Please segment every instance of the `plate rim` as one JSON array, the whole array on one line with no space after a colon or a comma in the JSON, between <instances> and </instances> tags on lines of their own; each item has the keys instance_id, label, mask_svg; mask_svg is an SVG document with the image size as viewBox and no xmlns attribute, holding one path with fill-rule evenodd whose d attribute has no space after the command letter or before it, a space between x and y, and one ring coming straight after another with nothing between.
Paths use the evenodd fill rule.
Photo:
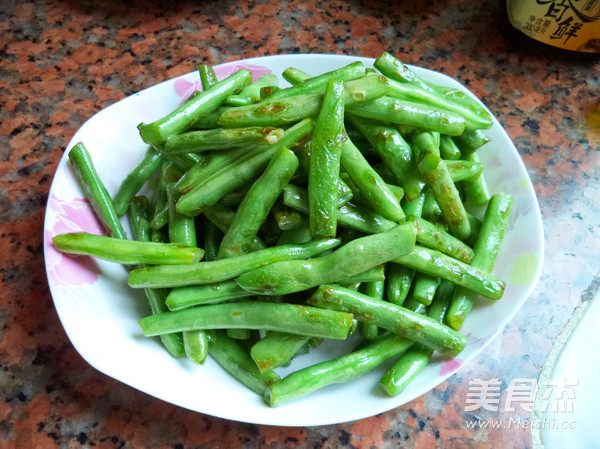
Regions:
<instances>
[{"instance_id":1,"label":"plate rim","mask_svg":"<svg viewBox=\"0 0 600 449\"><path fill-rule=\"evenodd\" d=\"M539 231L535 247L539 249L539 260L537 269L531 282L522 294L522 298L512 312L498 321L498 329L488 337L482 347L465 357L462 366L446 375L441 375L434 385L427 385L418 389L402 403L395 403L393 398L389 398L389 406L380 407L380 410L366 414L358 412L354 413L346 413L342 419L320 420L316 422L309 417L296 423L282 422L271 419L257 419L261 417L249 417L245 418L210 411L194 409L177 403L124 380L119 376L100 367L81 350L76 338L71 335L71 330L65 324L66 318L55 300L57 286L50 279L47 250L49 246L47 235L48 223L50 216L48 212L52 196L56 187L55 179L59 170L65 169L64 164L70 150L78 140L78 135L95 119L102 114L109 113L112 107L130 98L142 95L147 91L163 84L172 83L178 79L190 76L195 72L188 73L168 79L126 97L102 109L93 115L82 124L70 140L56 168L48 195L44 220L44 229L43 244L45 269L51 296L62 326L69 339L81 357L95 369L108 376L144 393L183 408L216 417L254 424L295 427L339 424L365 418L397 408L421 396L449 378L482 352L506 327L523 306L539 282L543 266L545 252L543 222L537 196L532 182L521 156L509 135L492 112L494 122L512 145L512 150L515 151L526 175L527 189L533 193L535 221L539 224ZM307 58L319 58L338 59L342 61L360 60L372 65L376 58L337 54L313 53L315 54L287 54L259 56L230 61L214 66L219 67L240 64L259 64L263 61L292 58L300 59ZM430 72L448 79L451 84L457 84L472 96L489 111L487 106L459 81L441 72L422 67L406 64L410 68L418 72ZM270 409L268 405L264 404L265 409Z\"/></svg>"}]
</instances>

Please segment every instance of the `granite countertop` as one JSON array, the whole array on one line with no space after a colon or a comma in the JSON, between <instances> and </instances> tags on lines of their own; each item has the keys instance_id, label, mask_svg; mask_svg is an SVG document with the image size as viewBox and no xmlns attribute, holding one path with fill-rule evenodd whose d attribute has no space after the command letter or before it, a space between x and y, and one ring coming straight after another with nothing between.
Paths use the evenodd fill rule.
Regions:
<instances>
[{"instance_id":1,"label":"granite countertop","mask_svg":"<svg viewBox=\"0 0 600 449\"><path fill-rule=\"evenodd\" d=\"M270 1L130 2L74 0L3 1L0 7L0 266L0 448L159 448L236 447L319 448L352 447L479 448L532 447L529 429L468 429L465 422L475 417L464 409L470 379L502 379L502 395L514 378L537 378L554 342L579 303L595 292L600 258L600 109L600 62L557 53L549 47L530 47L507 26L504 2L462 1L399 5L384 1L284 2ZM487 104L507 130L523 158L538 196L544 224L546 259L539 284L519 313L482 354L432 391L403 406L367 419L335 425L305 428L273 427L238 423L192 412L150 397L96 371L81 358L68 339L55 312L47 284L42 249L42 226L48 193L57 164L74 132L92 115L112 103L159 82L193 70L200 63L215 64L259 55L294 53L331 53L375 57L386 49L405 62L438 70L464 83ZM510 417L509 411L474 416L481 419Z\"/></svg>"}]
</instances>

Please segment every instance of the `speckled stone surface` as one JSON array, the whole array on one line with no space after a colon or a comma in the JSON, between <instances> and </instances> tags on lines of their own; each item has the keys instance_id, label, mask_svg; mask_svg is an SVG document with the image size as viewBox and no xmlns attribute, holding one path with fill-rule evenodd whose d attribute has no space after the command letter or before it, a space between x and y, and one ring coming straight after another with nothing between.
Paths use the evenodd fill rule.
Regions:
<instances>
[{"instance_id":1,"label":"speckled stone surface","mask_svg":"<svg viewBox=\"0 0 600 449\"><path fill-rule=\"evenodd\" d=\"M368 1L204 1L196 2L3 0L0 8L0 448L338 448L531 448L529 430L467 429L465 419L509 418L511 412L464 412L469 379L499 377L504 395L508 383L515 378L536 378L556 338L577 305L593 291L600 260L600 119L592 113L600 98L600 62L557 54L550 48L530 48L511 34L505 19L504 3L472 0L427 3ZM291 53L334 53L376 57L385 49L407 62L441 71L468 85L495 113L518 147L534 184L544 219L546 255L540 283L516 317L479 357L429 393L401 407L367 419L336 425L308 428L269 427L238 423L191 412L147 396L96 371L79 356L62 329L48 291L42 249L42 226L46 200L56 166L75 130L96 112L118 100L161 81L193 70L198 63L214 64L252 56Z\"/></svg>"}]
</instances>

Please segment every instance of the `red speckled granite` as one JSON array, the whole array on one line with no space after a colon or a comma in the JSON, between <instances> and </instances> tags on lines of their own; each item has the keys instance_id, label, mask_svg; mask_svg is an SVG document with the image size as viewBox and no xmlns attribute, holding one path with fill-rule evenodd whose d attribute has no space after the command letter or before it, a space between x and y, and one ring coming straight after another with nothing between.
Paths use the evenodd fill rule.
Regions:
<instances>
[{"instance_id":1,"label":"red speckled granite","mask_svg":"<svg viewBox=\"0 0 600 449\"><path fill-rule=\"evenodd\" d=\"M532 446L528 430L467 429L465 420L474 417L464 410L469 379L497 377L503 380L502 392L513 378L536 378L554 340L579 302L598 286L593 282L600 264L600 121L591 113L600 100L599 62L556 54L551 48L529 48L508 31L503 1L470 0L407 5L378 1L222 1L138 2L51 0L28 1L2 0L0 14L0 448L258 448L392 448L519 448ZM538 194L545 226L546 262L539 285L516 318L482 355L434 390L408 404L375 417L339 425L308 428L281 428L237 423L194 413L154 399L97 372L81 359L65 335L52 304L45 277L42 249L42 224L48 191L56 166L71 136L86 119L113 102L168 78L191 71L199 63L213 64L258 55L292 53L336 53L375 57L385 49L407 62L438 70L460 80L482 98L506 128L523 157ZM511 412L482 412L476 418L508 418Z\"/></svg>"}]
</instances>

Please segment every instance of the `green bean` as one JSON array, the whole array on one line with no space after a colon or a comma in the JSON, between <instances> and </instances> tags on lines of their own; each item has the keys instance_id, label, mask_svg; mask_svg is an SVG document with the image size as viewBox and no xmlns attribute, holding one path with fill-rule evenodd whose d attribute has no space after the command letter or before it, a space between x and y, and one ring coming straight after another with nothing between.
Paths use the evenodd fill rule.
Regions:
<instances>
[{"instance_id":1,"label":"green bean","mask_svg":"<svg viewBox=\"0 0 600 449\"><path fill-rule=\"evenodd\" d=\"M168 242L168 231L165 227L158 229L153 229L151 226L150 241L152 242L161 243Z\"/></svg>"},{"instance_id":2,"label":"green bean","mask_svg":"<svg viewBox=\"0 0 600 449\"><path fill-rule=\"evenodd\" d=\"M418 314L425 315L427 308L424 304L415 299L414 295L410 294L409 295L402 306L407 309ZM415 276L413 278L417 276L418 272L415 272Z\"/></svg>"},{"instance_id":3,"label":"green bean","mask_svg":"<svg viewBox=\"0 0 600 449\"><path fill-rule=\"evenodd\" d=\"M254 82L246 87L238 94L231 95L225 100L225 104L232 106L242 106L258 102L261 98L261 92L263 88L267 87L271 88L278 87L278 79L276 75L272 74L265 74L261 76Z\"/></svg>"},{"instance_id":4,"label":"green bean","mask_svg":"<svg viewBox=\"0 0 600 449\"><path fill-rule=\"evenodd\" d=\"M292 85L296 85L301 83L313 77L308 74L300 70L293 67L290 67L282 72L282 77Z\"/></svg>"},{"instance_id":5,"label":"green bean","mask_svg":"<svg viewBox=\"0 0 600 449\"><path fill-rule=\"evenodd\" d=\"M345 288L350 289L348 290L358 291L361 285L361 282L351 283L343 283L345 282L338 284ZM356 329L358 330L359 327L357 322ZM351 331L351 335L353 335L355 331Z\"/></svg>"},{"instance_id":6,"label":"green bean","mask_svg":"<svg viewBox=\"0 0 600 449\"><path fill-rule=\"evenodd\" d=\"M88 200L96 216L108 234L116 238L123 239L127 239L126 234L121 224L113 203L95 168L92 158L84 144L79 141L70 151L68 156L73 168L80 187Z\"/></svg>"},{"instance_id":7,"label":"green bean","mask_svg":"<svg viewBox=\"0 0 600 449\"><path fill-rule=\"evenodd\" d=\"M322 284L343 281L370 268L386 262L410 251L414 247L415 237L415 230L411 223L396 227L386 232L371 235L354 240L328 255L308 260L290 260L274 263L243 274L237 278L237 282L242 288L258 294L271 295L287 294L302 291Z\"/></svg>"},{"instance_id":8,"label":"green bean","mask_svg":"<svg viewBox=\"0 0 600 449\"><path fill-rule=\"evenodd\" d=\"M398 222L404 221L405 217L398 200L394 194L383 180L371 166L349 138L342 146L341 155L341 165L366 199L375 211L390 220Z\"/></svg>"},{"instance_id":9,"label":"green bean","mask_svg":"<svg viewBox=\"0 0 600 449\"><path fill-rule=\"evenodd\" d=\"M434 297L439 284L439 278L420 272L416 272L413 281L413 298L417 301L426 306L430 305Z\"/></svg>"},{"instance_id":10,"label":"green bean","mask_svg":"<svg viewBox=\"0 0 600 449\"><path fill-rule=\"evenodd\" d=\"M384 296L385 288L385 280L373 282L368 282L362 283L358 291L363 294L367 296L372 297L379 300L383 300ZM376 325L372 324L361 323L359 330L364 339L370 340L374 340L378 336L379 330Z\"/></svg>"},{"instance_id":11,"label":"green bean","mask_svg":"<svg viewBox=\"0 0 600 449\"><path fill-rule=\"evenodd\" d=\"M212 152L202 155L199 162L185 172L176 185L177 190L182 194L191 190L200 183L209 178L223 168L235 163L245 153L252 149L242 150L237 149L219 152Z\"/></svg>"},{"instance_id":12,"label":"green bean","mask_svg":"<svg viewBox=\"0 0 600 449\"><path fill-rule=\"evenodd\" d=\"M252 358L261 372L274 369L278 367L286 365L308 341L310 337L302 335L291 334L284 332L269 332L265 337L253 345L250 352Z\"/></svg>"},{"instance_id":13,"label":"green bean","mask_svg":"<svg viewBox=\"0 0 600 449\"><path fill-rule=\"evenodd\" d=\"M131 271L129 277L129 285L135 288L158 287L175 287L199 284L210 284L235 278L248 271L279 261L291 259L312 257L322 252L333 248L339 244L339 239L327 239L309 242L305 244L289 245L267 248L233 258L214 261L197 263L190 265L180 265L174 266L160 265Z\"/></svg>"},{"instance_id":14,"label":"green bean","mask_svg":"<svg viewBox=\"0 0 600 449\"><path fill-rule=\"evenodd\" d=\"M56 248L65 253L92 256L102 259L127 265L148 264L194 264L202 258L205 252L201 249L177 244L146 242L126 240L80 232L56 235L52 240Z\"/></svg>"},{"instance_id":15,"label":"green bean","mask_svg":"<svg viewBox=\"0 0 600 449\"><path fill-rule=\"evenodd\" d=\"M184 287L179 287L171 289L165 301L170 311L178 310L197 305L214 304L245 297L251 296L251 293L241 288L235 280L229 280L212 284L192 285Z\"/></svg>"},{"instance_id":16,"label":"green bean","mask_svg":"<svg viewBox=\"0 0 600 449\"><path fill-rule=\"evenodd\" d=\"M297 211L287 207L286 208L280 200L276 201L271 210L272 216L279 228L283 231L287 231L297 229L304 226L304 221L301 214Z\"/></svg>"},{"instance_id":17,"label":"green bean","mask_svg":"<svg viewBox=\"0 0 600 449\"><path fill-rule=\"evenodd\" d=\"M379 334L379 329L375 324L358 323L358 330L363 339L365 344L369 341L375 340Z\"/></svg>"},{"instance_id":18,"label":"green bean","mask_svg":"<svg viewBox=\"0 0 600 449\"><path fill-rule=\"evenodd\" d=\"M460 135L454 136L452 138L463 155L467 154L472 153L480 148L491 140L484 131L480 130L476 130L472 131L466 131Z\"/></svg>"},{"instance_id":19,"label":"green bean","mask_svg":"<svg viewBox=\"0 0 600 449\"><path fill-rule=\"evenodd\" d=\"M375 149L391 173L395 180L404 190L406 196L409 201L415 199L422 189L424 184L414 173L414 164L412 160L412 150L408 144L397 130L392 126L375 120L363 119L347 114L346 117L367 139Z\"/></svg>"},{"instance_id":20,"label":"green bean","mask_svg":"<svg viewBox=\"0 0 600 449\"><path fill-rule=\"evenodd\" d=\"M174 183L167 184L167 199L169 210L169 224L168 229L170 242L190 246L197 246L195 219L181 215L176 212L175 204L180 195L174 190ZM207 337L204 331L186 331L182 333L185 353L188 359L197 364L203 364L208 354L207 346L208 342Z\"/></svg>"},{"instance_id":21,"label":"green bean","mask_svg":"<svg viewBox=\"0 0 600 449\"><path fill-rule=\"evenodd\" d=\"M140 241L150 241L151 230L148 216L149 204L147 197L138 196L133 198L129 206L129 216L131 220L134 238ZM145 289L145 293L152 313L154 314L166 312L168 311L165 301L168 291L164 289ZM163 344L171 356L176 357L181 357L185 355L185 351L182 340L182 334L173 334L164 335L160 337Z\"/></svg>"},{"instance_id":22,"label":"green bean","mask_svg":"<svg viewBox=\"0 0 600 449\"><path fill-rule=\"evenodd\" d=\"M354 80L365 77L365 68L361 62L354 62L340 69L325 73L315 77L311 77L289 88L279 90L270 97L270 100L285 98L305 94L319 94L323 95L325 93L327 84L330 79L334 79L345 82Z\"/></svg>"},{"instance_id":23,"label":"green bean","mask_svg":"<svg viewBox=\"0 0 600 449\"><path fill-rule=\"evenodd\" d=\"M310 166L308 187L309 207L309 225L313 238L322 238L335 236L337 229L337 203L338 187L341 153L346 137L344 130L344 86L342 82L333 79L328 82L320 113L313 132L310 159Z\"/></svg>"},{"instance_id":24,"label":"green bean","mask_svg":"<svg viewBox=\"0 0 600 449\"><path fill-rule=\"evenodd\" d=\"M154 145L158 145L162 144L170 137L186 130L190 125L194 121L199 117L205 115L209 112L215 110L234 90L244 87L251 82L252 76L248 70L242 69L225 79L213 85L191 100L181 106L174 111L163 118L149 124L141 123L137 126L144 142Z\"/></svg>"},{"instance_id":25,"label":"green bean","mask_svg":"<svg viewBox=\"0 0 600 449\"><path fill-rule=\"evenodd\" d=\"M134 196L128 204L128 215L130 220L133 233L133 240L150 242L151 231L150 224L148 217L150 206L150 202L148 197L140 195L141 196Z\"/></svg>"},{"instance_id":26,"label":"green bean","mask_svg":"<svg viewBox=\"0 0 600 449\"><path fill-rule=\"evenodd\" d=\"M392 193L395 197L398 202L400 202L404 197L404 190L402 187L391 184L387 183L389 184L386 184L388 188ZM405 220L405 218L404 211L403 212L403 216Z\"/></svg>"},{"instance_id":27,"label":"green bean","mask_svg":"<svg viewBox=\"0 0 600 449\"><path fill-rule=\"evenodd\" d=\"M249 151L241 156L232 164L221 169L186 193L178 202L177 209L181 214L193 216L198 214L208 207L215 204L225 195L245 185L257 177L264 169L274 154L283 146L290 148L307 137L312 131L313 125L309 118L287 129L284 137L276 144L261 146Z\"/></svg>"},{"instance_id":28,"label":"green bean","mask_svg":"<svg viewBox=\"0 0 600 449\"><path fill-rule=\"evenodd\" d=\"M163 154L174 154L245 148L261 145L277 143L283 136L284 132L281 128L263 127L246 127L242 128L216 129L191 131L170 137L166 142L163 150Z\"/></svg>"},{"instance_id":29,"label":"green bean","mask_svg":"<svg viewBox=\"0 0 600 449\"><path fill-rule=\"evenodd\" d=\"M400 61L387 52L384 52L378 57L374 63L375 68L379 70L386 76L401 82L413 84L422 88L425 90L430 90L429 86L424 84L418 75Z\"/></svg>"},{"instance_id":30,"label":"green bean","mask_svg":"<svg viewBox=\"0 0 600 449\"><path fill-rule=\"evenodd\" d=\"M263 394L267 386L280 378L274 371L267 371L261 373L247 351L242 348L235 340L227 336L226 332L220 331L215 331L215 337L210 339L208 346L208 350L211 357L236 379L249 388L258 394Z\"/></svg>"},{"instance_id":31,"label":"green bean","mask_svg":"<svg viewBox=\"0 0 600 449\"><path fill-rule=\"evenodd\" d=\"M401 100L406 100L442 109L463 116L465 120L465 129L473 130L492 127L491 115L481 108L474 110L469 107L454 101L450 98L439 93L428 90L422 89L416 86L400 82L393 79L389 78L391 89L388 95Z\"/></svg>"},{"instance_id":32,"label":"green bean","mask_svg":"<svg viewBox=\"0 0 600 449\"><path fill-rule=\"evenodd\" d=\"M251 250L254 239L261 226L279 195L292 177L298 166L298 160L294 153L285 147L281 147L274 155L264 172L254 183L244 198L238 209L231 225L225 234L219 249L218 258L232 257L247 253Z\"/></svg>"},{"instance_id":33,"label":"green bean","mask_svg":"<svg viewBox=\"0 0 600 449\"><path fill-rule=\"evenodd\" d=\"M422 190L417 197L412 200L405 198L401 201L401 206L403 209L408 220L413 220L422 217L425 202L426 198L426 190Z\"/></svg>"},{"instance_id":34,"label":"green bean","mask_svg":"<svg viewBox=\"0 0 600 449\"><path fill-rule=\"evenodd\" d=\"M438 321L443 322L450 306L454 291L457 288L455 284L446 280L442 280L439 285L434 299L432 303L427 310L427 315L432 318Z\"/></svg>"},{"instance_id":35,"label":"green bean","mask_svg":"<svg viewBox=\"0 0 600 449\"><path fill-rule=\"evenodd\" d=\"M183 171L188 170L202 160L201 156L193 153L187 153L185 154L180 154L162 155L167 159L173 163L178 168Z\"/></svg>"},{"instance_id":36,"label":"green bean","mask_svg":"<svg viewBox=\"0 0 600 449\"><path fill-rule=\"evenodd\" d=\"M486 205L490 199L490 195L486 180L484 175L481 172L478 176L464 182L465 190L470 204L474 207L478 207ZM465 155L465 159L476 164L481 162L478 154L474 152L469 154Z\"/></svg>"},{"instance_id":37,"label":"green bean","mask_svg":"<svg viewBox=\"0 0 600 449\"><path fill-rule=\"evenodd\" d=\"M184 346L186 357L193 362L197 364L203 364L208 354L208 343L206 335L204 331L198 331L194 330L192 331L186 331L182 332Z\"/></svg>"},{"instance_id":38,"label":"green bean","mask_svg":"<svg viewBox=\"0 0 600 449\"><path fill-rule=\"evenodd\" d=\"M390 396L397 396L422 372L429 363L430 357L429 352L433 352L428 347L425 352L421 347L415 348L413 347L402 355L398 361L389 369L381 380L380 384L386 393Z\"/></svg>"},{"instance_id":39,"label":"green bean","mask_svg":"<svg viewBox=\"0 0 600 449\"><path fill-rule=\"evenodd\" d=\"M156 202L155 208L151 224L152 229L160 229L168 223L169 215L169 211L167 193L167 185L176 182L182 175L181 170L172 162L165 159L161 165L161 168L157 192L158 198Z\"/></svg>"},{"instance_id":40,"label":"green bean","mask_svg":"<svg viewBox=\"0 0 600 449\"><path fill-rule=\"evenodd\" d=\"M173 182L167 185L167 199L169 214L169 224L168 229L170 243L177 243L188 246L195 247L197 246L195 219L176 213L176 203L180 195L175 190Z\"/></svg>"},{"instance_id":41,"label":"green bean","mask_svg":"<svg viewBox=\"0 0 600 449\"><path fill-rule=\"evenodd\" d=\"M430 187L425 190L425 197L423 205L422 213L422 217L428 221L436 226L445 222L441 209L434 196L433 191Z\"/></svg>"},{"instance_id":42,"label":"green bean","mask_svg":"<svg viewBox=\"0 0 600 449\"><path fill-rule=\"evenodd\" d=\"M194 90L184 101L184 103L189 101L196 97L197 96L201 93L201 90Z\"/></svg>"},{"instance_id":43,"label":"green bean","mask_svg":"<svg viewBox=\"0 0 600 449\"><path fill-rule=\"evenodd\" d=\"M369 234L373 234L387 231L397 225L397 223L393 222L366 208L351 204L347 204L338 209L338 220L341 225L351 227L359 231Z\"/></svg>"},{"instance_id":44,"label":"green bean","mask_svg":"<svg viewBox=\"0 0 600 449\"><path fill-rule=\"evenodd\" d=\"M421 132L414 137L412 146L415 156L418 161L418 168L432 192L453 235L461 239L467 238L470 233L470 226L463 203L449 173L447 166L442 160L439 155L439 147L433 140L433 136L428 132Z\"/></svg>"},{"instance_id":45,"label":"green bean","mask_svg":"<svg viewBox=\"0 0 600 449\"><path fill-rule=\"evenodd\" d=\"M433 353L431 348L420 345L414 345L400 357L390 369L385 373L380 382L380 385L389 396L396 396L402 392L425 368L428 364ZM428 310L428 316L437 321L442 322L444 318L445 312L454 290L454 284L447 281L443 281L438 288L433 302Z\"/></svg>"},{"instance_id":46,"label":"green bean","mask_svg":"<svg viewBox=\"0 0 600 449\"><path fill-rule=\"evenodd\" d=\"M513 196L504 194L496 194L492 198L489 204L484 217L480 233L474 248L474 254L471 261L471 265L486 272L491 272L495 262L503 237L508 226L508 222L513 201ZM461 328L465 318L470 311L477 296L478 295L474 292L461 287L456 289L448 312L446 317L446 321L450 327L457 330Z\"/></svg>"},{"instance_id":47,"label":"green bean","mask_svg":"<svg viewBox=\"0 0 600 449\"><path fill-rule=\"evenodd\" d=\"M299 160L299 168L296 173L292 181L292 182L303 185L308 183L308 175L310 168L310 160L311 142L312 141L308 140L300 145L296 145L293 150Z\"/></svg>"},{"instance_id":48,"label":"green bean","mask_svg":"<svg viewBox=\"0 0 600 449\"><path fill-rule=\"evenodd\" d=\"M452 138L460 149L464 160L476 163L480 163L479 155L475 152L491 140L482 130L476 130L474 131L466 131L461 135ZM464 183L466 193L470 204L474 207L478 207L486 205L490 199L490 195L484 175L482 174Z\"/></svg>"},{"instance_id":49,"label":"green bean","mask_svg":"<svg viewBox=\"0 0 600 449\"><path fill-rule=\"evenodd\" d=\"M206 65L199 65L198 69L202 87L203 90L207 90L211 86L217 83L218 81L216 74L212 66Z\"/></svg>"},{"instance_id":50,"label":"green bean","mask_svg":"<svg viewBox=\"0 0 600 449\"><path fill-rule=\"evenodd\" d=\"M471 233L465 241L466 244L473 247L479 234L481 226L481 220L470 213L466 213L469 220L471 229Z\"/></svg>"},{"instance_id":51,"label":"green bean","mask_svg":"<svg viewBox=\"0 0 600 449\"><path fill-rule=\"evenodd\" d=\"M445 162L453 182L466 181L472 181L478 178L482 172L483 167L479 161L471 160L443 160Z\"/></svg>"},{"instance_id":52,"label":"green bean","mask_svg":"<svg viewBox=\"0 0 600 449\"><path fill-rule=\"evenodd\" d=\"M467 341L466 337L430 318L385 301L376 299L335 285L321 285L318 289L307 301L312 306L325 308L352 313L359 322L377 325L382 328L434 349L446 355L455 356L463 350Z\"/></svg>"},{"instance_id":53,"label":"green bean","mask_svg":"<svg viewBox=\"0 0 600 449\"><path fill-rule=\"evenodd\" d=\"M264 101L256 104L223 110L217 121L218 125L224 127L257 126L285 126L309 117L316 117L321 109L323 98L321 93L299 95L277 99L268 98ZM368 101L386 94L389 90L389 85L385 77L373 75L344 83L343 103L347 106Z\"/></svg>"},{"instance_id":54,"label":"green bean","mask_svg":"<svg viewBox=\"0 0 600 449\"><path fill-rule=\"evenodd\" d=\"M223 112L233 108L234 107L228 106L221 106L214 110L213 110L205 115L201 116L194 120L186 130L188 131L206 129L210 129L219 128L218 120Z\"/></svg>"},{"instance_id":55,"label":"green bean","mask_svg":"<svg viewBox=\"0 0 600 449\"><path fill-rule=\"evenodd\" d=\"M281 88L277 86L264 86L266 87L261 87L259 95L260 95L260 101L265 100L276 92L280 90L281 90Z\"/></svg>"},{"instance_id":56,"label":"green bean","mask_svg":"<svg viewBox=\"0 0 600 449\"><path fill-rule=\"evenodd\" d=\"M348 184L342 179L338 178L337 184L338 188L337 201L337 208L341 207L349 203L353 199L354 195L352 190Z\"/></svg>"},{"instance_id":57,"label":"green bean","mask_svg":"<svg viewBox=\"0 0 600 449\"><path fill-rule=\"evenodd\" d=\"M483 117L492 117L489 113L477 100L467 93L459 89L450 87L445 87L437 86L437 90L438 90L440 94L458 104L475 111Z\"/></svg>"},{"instance_id":58,"label":"green bean","mask_svg":"<svg viewBox=\"0 0 600 449\"><path fill-rule=\"evenodd\" d=\"M240 328L228 328L230 329L226 329L226 332L227 336L233 339L238 340L249 340L252 336L251 330L250 329Z\"/></svg>"},{"instance_id":59,"label":"green bean","mask_svg":"<svg viewBox=\"0 0 600 449\"><path fill-rule=\"evenodd\" d=\"M136 166L125 178L121 184L119 189L112 200L116 213L120 216L124 215L127 211L129 204L133 198L140 190L146 182L160 166L163 159L162 155L150 146L147 150L143 159Z\"/></svg>"},{"instance_id":60,"label":"green bean","mask_svg":"<svg viewBox=\"0 0 600 449\"><path fill-rule=\"evenodd\" d=\"M392 79L414 87L423 94L431 93L436 95L437 101L450 100L455 107L459 107L465 114L473 116L475 120L482 120L483 128L491 126L491 116L487 110L476 101L462 91L455 88L451 88L437 85L426 81L420 78L417 74L407 67L400 61L388 53L383 53L374 63L375 67L381 71L386 76ZM440 100L439 96L443 97Z\"/></svg>"},{"instance_id":61,"label":"green bean","mask_svg":"<svg viewBox=\"0 0 600 449\"><path fill-rule=\"evenodd\" d=\"M362 272L346 278L338 282L340 284L371 283L385 280L385 268L384 263L370 268Z\"/></svg>"},{"instance_id":62,"label":"green bean","mask_svg":"<svg viewBox=\"0 0 600 449\"><path fill-rule=\"evenodd\" d=\"M182 331L214 329L256 329L271 330L296 334L341 340L346 339L352 323L352 315L349 313L326 310L314 307L284 303L275 303L248 301L199 306L187 309L150 316L140 319L140 325L145 335L152 336Z\"/></svg>"},{"instance_id":63,"label":"green bean","mask_svg":"<svg viewBox=\"0 0 600 449\"><path fill-rule=\"evenodd\" d=\"M351 138L354 144L359 150L367 160L371 161L378 160L379 156L375 149L371 144L361 133L359 138ZM385 181L391 183L395 183L396 181L391 176ZM346 126L351 125L347 119ZM384 176L380 174L383 177Z\"/></svg>"},{"instance_id":64,"label":"green bean","mask_svg":"<svg viewBox=\"0 0 600 449\"><path fill-rule=\"evenodd\" d=\"M302 219L302 223L300 227L294 229L288 230L284 230L280 235L276 244L277 246L289 244L297 244L309 242L311 240L310 229L306 220Z\"/></svg>"},{"instance_id":65,"label":"green bean","mask_svg":"<svg viewBox=\"0 0 600 449\"><path fill-rule=\"evenodd\" d=\"M389 263L391 264L386 264L386 299L391 303L400 306L403 304L410 290L413 276L413 270L398 264Z\"/></svg>"},{"instance_id":66,"label":"green bean","mask_svg":"<svg viewBox=\"0 0 600 449\"><path fill-rule=\"evenodd\" d=\"M241 188L227 194L222 197L218 204L231 207L236 207L240 204L247 193L249 189L249 186L245 186Z\"/></svg>"},{"instance_id":67,"label":"green bean","mask_svg":"<svg viewBox=\"0 0 600 449\"><path fill-rule=\"evenodd\" d=\"M417 314L424 315L426 311L427 306L420 302L415 299L413 295L409 295L403 303L402 307L407 309Z\"/></svg>"},{"instance_id":68,"label":"green bean","mask_svg":"<svg viewBox=\"0 0 600 449\"><path fill-rule=\"evenodd\" d=\"M163 190L159 184L158 193L158 200L155 205L155 209L153 218L151 222L151 229L156 230L165 229L168 222L168 204L166 200L166 188Z\"/></svg>"},{"instance_id":69,"label":"green bean","mask_svg":"<svg viewBox=\"0 0 600 449\"><path fill-rule=\"evenodd\" d=\"M387 333L379 337L364 348L338 358L313 365L294 372L268 386L264 392L264 399L267 404L274 407L290 401L332 384L346 382L353 380L372 370L387 360L399 355L406 351L414 343L394 333Z\"/></svg>"},{"instance_id":70,"label":"green bean","mask_svg":"<svg viewBox=\"0 0 600 449\"><path fill-rule=\"evenodd\" d=\"M204 214L208 220L225 234L233 222L236 214L235 210L220 204L216 204L209 207L204 211ZM255 236L249 248L250 252L265 248L268 246L257 236Z\"/></svg>"},{"instance_id":71,"label":"green bean","mask_svg":"<svg viewBox=\"0 0 600 449\"><path fill-rule=\"evenodd\" d=\"M203 224L204 234L204 239L205 261L212 261L216 260L217 256L218 249L223 236L223 234L218 227L213 224L209 219L205 219ZM262 247L264 248L264 244Z\"/></svg>"},{"instance_id":72,"label":"green bean","mask_svg":"<svg viewBox=\"0 0 600 449\"><path fill-rule=\"evenodd\" d=\"M461 151L460 150L454 141L451 136L445 135L440 135L440 153L441 157L445 160L456 160L460 159L461 155Z\"/></svg>"},{"instance_id":73,"label":"green bean","mask_svg":"<svg viewBox=\"0 0 600 449\"><path fill-rule=\"evenodd\" d=\"M465 120L463 116L459 114L435 107L398 99L387 96L382 96L373 100L361 102L357 104L348 106L348 112L355 116L379 120L396 124L407 125L416 127L427 130L450 135L460 135L465 130Z\"/></svg>"},{"instance_id":74,"label":"green bean","mask_svg":"<svg viewBox=\"0 0 600 449\"><path fill-rule=\"evenodd\" d=\"M398 263L413 269L454 282L456 284L477 292L482 295L491 299L500 299L504 293L505 283L488 273L459 261L442 253L416 244L414 251L394 259L390 262Z\"/></svg>"},{"instance_id":75,"label":"green bean","mask_svg":"<svg viewBox=\"0 0 600 449\"><path fill-rule=\"evenodd\" d=\"M467 245L460 240L439 228L423 218L415 220L415 227L417 234L417 242L422 245L439 251L468 264L473 256L473 250Z\"/></svg>"},{"instance_id":76,"label":"green bean","mask_svg":"<svg viewBox=\"0 0 600 449\"><path fill-rule=\"evenodd\" d=\"M347 204L337 209L337 219L340 224L368 234L373 234L386 231L396 226L397 223L390 221L370 210L356 205ZM307 214L309 210L308 201L308 194L306 190L302 188L288 184L284 190L283 200L284 204L301 212Z\"/></svg>"}]
</instances>

